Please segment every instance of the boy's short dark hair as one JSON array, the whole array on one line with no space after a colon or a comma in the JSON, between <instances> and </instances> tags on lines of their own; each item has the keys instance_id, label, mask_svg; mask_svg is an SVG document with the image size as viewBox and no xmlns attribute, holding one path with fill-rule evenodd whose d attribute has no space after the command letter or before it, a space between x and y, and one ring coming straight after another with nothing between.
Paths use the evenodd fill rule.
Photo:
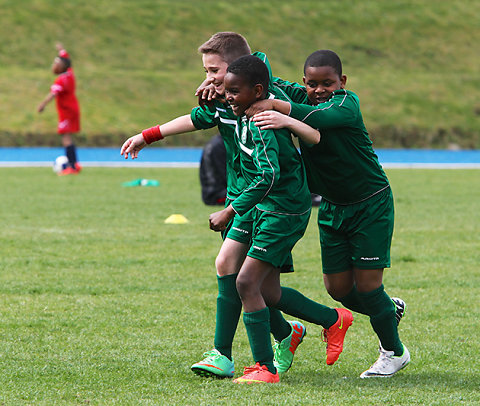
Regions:
<instances>
[{"instance_id":1,"label":"boy's short dark hair","mask_svg":"<svg viewBox=\"0 0 480 406\"><path fill-rule=\"evenodd\" d=\"M71 60L68 58L62 57L58 57L62 62L65 67L65 70L71 67Z\"/></svg>"},{"instance_id":2,"label":"boy's short dark hair","mask_svg":"<svg viewBox=\"0 0 480 406\"><path fill-rule=\"evenodd\" d=\"M249 55L251 54L251 50L246 39L240 34L233 32L219 32L215 34L207 41L198 48L198 51L203 54L213 53L218 55L228 64L242 56Z\"/></svg>"},{"instance_id":3,"label":"boy's short dark hair","mask_svg":"<svg viewBox=\"0 0 480 406\"><path fill-rule=\"evenodd\" d=\"M265 96L268 90L269 80L269 71L265 63L255 56L248 55L239 58L234 61L228 66L227 71L233 74L242 76L247 82L251 87L253 87L258 84L262 84L264 91Z\"/></svg>"},{"instance_id":4,"label":"boy's short dark hair","mask_svg":"<svg viewBox=\"0 0 480 406\"><path fill-rule=\"evenodd\" d=\"M304 74L308 67L312 67L331 66L340 78L342 75L342 64L340 59L338 55L334 51L328 50L317 50L307 57L304 66Z\"/></svg>"}]
</instances>

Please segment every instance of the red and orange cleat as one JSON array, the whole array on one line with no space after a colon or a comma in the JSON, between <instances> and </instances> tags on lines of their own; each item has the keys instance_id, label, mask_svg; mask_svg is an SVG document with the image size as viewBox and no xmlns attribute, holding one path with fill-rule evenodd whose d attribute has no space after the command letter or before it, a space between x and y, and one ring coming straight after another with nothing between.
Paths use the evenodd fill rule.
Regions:
<instances>
[{"instance_id":1,"label":"red and orange cleat","mask_svg":"<svg viewBox=\"0 0 480 406\"><path fill-rule=\"evenodd\" d=\"M254 383L279 383L279 376L278 371L274 374L269 371L266 366L262 365L262 367L258 362L253 366L244 368L244 375L240 377L233 380L234 383L245 383L249 384Z\"/></svg>"},{"instance_id":2,"label":"red and orange cleat","mask_svg":"<svg viewBox=\"0 0 480 406\"><path fill-rule=\"evenodd\" d=\"M353 315L349 310L341 308L337 308L338 318L337 322L327 329L323 329L323 341L327 343L327 359L326 361L327 365L332 365L338 360L339 356L343 350L343 344L346 332L353 322Z\"/></svg>"},{"instance_id":3,"label":"red and orange cleat","mask_svg":"<svg viewBox=\"0 0 480 406\"><path fill-rule=\"evenodd\" d=\"M79 173L82 169L82 168L77 162L75 165L75 169L70 166L67 167L58 173L59 176L71 175L75 175Z\"/></svg>"}]
</instances>

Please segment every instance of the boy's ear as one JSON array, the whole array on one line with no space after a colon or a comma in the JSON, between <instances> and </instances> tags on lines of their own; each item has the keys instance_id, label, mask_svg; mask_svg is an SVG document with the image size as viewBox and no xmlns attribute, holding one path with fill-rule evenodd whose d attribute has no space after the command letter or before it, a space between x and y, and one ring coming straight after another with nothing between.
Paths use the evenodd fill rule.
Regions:
<instances>
[{"instance_id":1,"label":"boy's ear","mask_svg":"<svg viewBox=\"0 0 480 406\"><path fill-rule=\"evenodd\" d=\"M347 77L346 75L342 75L341 80L341 89L344 89L347 81Z\"/></svg>"},{"instance_id":2,"label":"boy's ear","mask_svg":"<svg viewBox=\"0 0 480 406\"><path fill-rule=\"evenodd\" d=\"M306 79L304 75L303 78L303 82L306 86Z\"/></svg>"},{"instance_id":3,"label":"boy's ear","mask_svg":"<svg viewBox=\"0 0 480 406\"><path fill-rule=\"evenodd\" d=\"M262 84L256 84L254 87L255 91L255 95L257 99L259 99L263 98L264 94L264 88Z\"/></svg>"}]
</instances>

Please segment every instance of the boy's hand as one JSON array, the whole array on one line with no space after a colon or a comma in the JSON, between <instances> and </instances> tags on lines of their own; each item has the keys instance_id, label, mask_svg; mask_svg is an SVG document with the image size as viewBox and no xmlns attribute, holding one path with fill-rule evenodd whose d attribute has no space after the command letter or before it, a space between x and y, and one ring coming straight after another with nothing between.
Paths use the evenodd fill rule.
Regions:
<instances>
[{"instance_id":1,"label":"boy's hand","mask_svg":"<svg viewBox=\"0 0 480 406\"><path fill-rule=\"evenodd\" d=\"M44 110L46 106L45 107L45 103L41 103L38 107L37 109L38 113L42 113Z\"/></svg>"},{"instance_id":2,"label":"boy's hand","mask_svg":"<svg viewBox=\"0 0 480 406\"><path fill-rule=\"evenodd\" d=\"M245 112L245 113L248 117L252 117L258 113L262 112L266 110L273 110L274 108L273 101L269 99L264 99L266 100L260 100L252 104Z\"/></svg>"},{"instance_id":3,"label":"boy's hand","mask_svg":"<svg viewBox=\"0 0 480 406\"><path fill-rule=\"evenodd\" d=\"M278 112L272 110L268 110L254 115L252 119L254 121L256 126L263 130L266 129L276 129L288 127L291 125L293 119L290 117Z\"/></svg>"},{"instance_id":4,"label":"boy's hand","mask_svg":"<svg viewBox=\"0 0 480 406\"><path fill-rule=\"evenodd\" d=\"M120 154L124 156L127 160L130 153L131 159L136 159L140 150L142 149L147 145L143 136L142 133L140 133L131 137L125 141L121 148Z\"/></svg>"},{"instance_id":5,"label":"boy's hand","mask_svg":"<svg viewBox=\"0 0 480 406\"><path fill-rule=\"evenodd\" d=\"M205 110L205 106L211 105L212 99L216 99L222 102L224 98L216 92L215 87L212 83L213 79L210 78L205 80L196 90L195 95L198 96L198 103L201 108Z\"/></svg>"},{"instance_id":6,"label":"boy's hand","mask_svg":"<svg viewBox=\"0 0 480 406\"><path fill-rule=\"evenodd\" d=\"M230 204L228 207L220 211L210 214L209 221L210 229L214 231L221 231L225 230L227 225L230 221L235 215L235 212Z\"/></svg>"}]
</instances>

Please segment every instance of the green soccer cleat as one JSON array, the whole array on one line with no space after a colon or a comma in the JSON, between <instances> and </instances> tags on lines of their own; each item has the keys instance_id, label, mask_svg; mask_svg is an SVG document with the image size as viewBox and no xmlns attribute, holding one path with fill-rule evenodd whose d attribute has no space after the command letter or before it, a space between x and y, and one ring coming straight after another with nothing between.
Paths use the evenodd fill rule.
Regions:
<instances>
[{"instance_id":1,"label":"green soccer cleat","mask_svg":"<svg viewBox=\"0 0 480 406\"><path fill-rule=\"evenodd\" d=\"M306 330L305 326L301 323L296 321L288 321L292 328L291 334L280 342L275 341L274 348L274 365L277 369L278 373L281 374L287 372L292 365L295 352L298 346L303 340L306 335Z\"/></svg>"},{"instance_id":2,"label":"green soccer cleat","mask_svg":"<svg viewBox=\"0 0 480 406\"><path fill-rule=\"evenodd\" d=\"M194 373L201 376L206 377L221 378L219 379L228 378L232 378L234 375L234 363L227 356L222 355L218 350L214 349L204 353L203 355L205 358L201 361L192 365L191 368Z\"/></svg>"}]
</instances>

